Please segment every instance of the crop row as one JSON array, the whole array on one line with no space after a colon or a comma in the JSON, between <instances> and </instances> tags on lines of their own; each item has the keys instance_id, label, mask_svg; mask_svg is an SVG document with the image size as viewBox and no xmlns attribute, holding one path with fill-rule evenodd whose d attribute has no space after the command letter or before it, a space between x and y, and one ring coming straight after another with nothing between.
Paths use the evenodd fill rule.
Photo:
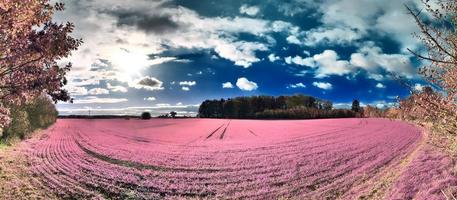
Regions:
<instances>
[{"instance_id":1,"label":"crop row","mask_svg":"<svg viewBox=\"0 0 457 200\"><path fill-rule=\"evenodd\" d=\"M331 123L321 123L326 120L268 122L270 121L254 121L198 120L152 121L148 123L117 120L96 122L84 120L61 120L48 131L48 137L33 143L30 154L34 173L43 180L43 185L50 188L63 197L100 198L125 198L148 199L186 197L210 197L259 199L285 197L335 197L341 195L361 179L374 176L378 169L408 153L421 137L419 131L407 124L385 120L370 120L346 119L326 121ZM194 123L199 127L186 129L181 127ZM278 125L282 125L287 132L279 132ZM208 136L222 124L222 128L214 132L208 140Z\"/></svg>"}]
</instances>

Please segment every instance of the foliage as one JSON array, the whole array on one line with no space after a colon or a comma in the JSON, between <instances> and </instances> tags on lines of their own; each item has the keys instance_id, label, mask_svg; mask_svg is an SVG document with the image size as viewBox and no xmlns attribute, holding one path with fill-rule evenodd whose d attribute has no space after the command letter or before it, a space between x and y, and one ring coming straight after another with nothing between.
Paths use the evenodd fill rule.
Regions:
<instances>
[{"instance_id":1,"label":"foliage","mask_svg":"<svg viewBox=\"0 0 457 200\"><path fill-rule=\"evenodd\" d=\"M374 118L378 118L385 117L385 111L382 110L376 107L369 105L368 105L363 108L363 116L365 117Z\"/></svg>"},{"instance_id":2,"label":"foliage","mask_svg":"<svg viewBox=\"0 0 457 200\"><path fill-rule=\"evenodd\" d=\"M362 110L360 106L360 102L357 100L353 100L351 108L352 111L358 113L362 112Z\"/></svg>"},{"instance_id":3,"label":"foliage","mask_svg":"<svg viewBox=\"0 0 457 200\"><path fill-rule=\"evenodd\" d=\"M294 108L303 106L306 107L317 107L317 103L315 98L310 96L300 95L294 95L286 98L286 102L287 108Z\"/></svg>"},{"instance_id":4,"label":"foliage","mask_svg":"<svg viewBox=\"0 0 457 200\"><path fill-rule=\"evenodd\" d=\"M11 139L16 138L24 139L30 133L32 129L30 123L28 119L28 114L26 111L22 110L19 108L12 108L11 111L11 117L12 119L10 124L8 128L6 128L2 136L3 139L7 140Z\"/></svg>"},{"instance_id":5,"label":"foliage","mask_svg":"<svg viewBox=\"0 0 457 200\"><path fill-rule=\"evenodd\" d=\"M148 112L143 112L141 115L141 119L146 120L151 119L151 114Z\"/></svg>"},{"instance_id":6,"label":"foliage","mask_svg":"<svg viewBox=\"0 0 457 200\"><path fill-rule=\"evenodd\" d=\"M294 108L288 109L283 109L267 110L260 112L256 113L255 118L262 119L278 119L276 118L285 119L309 119L332 118L346 118L355 117L355 113L352 111L344 109L340 109L328 110L314 108L302 107L298 107Z\"/></svg>"},{"instance_id":7,"label":"foliage","mask_svg":"<svg viewBox=\"0 0 457 200\"><path fill-rule=\"evenodd\" d=\"M392 119L400 119L401 117L401 113L402 115L401 109L392 107L393 108L387 108L389 109L385 110L385 117Z\"/></svg>"},{"instance_id":8,"label":"foliage","mask_svg":"<svg viewBox=\"0 0 457 200\"><path fill-rule=\"evenodd\" d=\"M25 105L24 109L28 114L28 119L31 125L32 130L41 129L47 128L55 122L57 118L58 113L53 102L46 95L42 95L38 97L35 100L30 103Z\"/></svg>"},{"instance_id":9,"label":"foliage","mask_svg":"<svg viewBox=\"0 0 457 200\"><path fill-rule=\"evenodd\" d=\"M177 113L178 112L172 111L171 110L170 115L173 119L174 118L176 117Z\"/></svg>"},{"instance_id":10,"label":"foliage","mask_svg":"<svg viewBox=\"0 0 457 200\"><path fill-rule=\"evenodd\" d=\"M308 119L314 117L309 116L316 116L313 118L322 118L321 116L329 116L329 112L337 115L338 111L331 112L333 107L332 101L323 100L310 96L303 95L299 95L274 97L272 96L262 96L240 97L232 98L234 99L207 100L202 103L199 109L198 117L209 118L239 118L243 119L256 118L297 118Z\"/></svg>"},{"instance_id":11,"label":"foliage","mask_svg":"<svg viewBox=\"0 0 457 200\"><path fill-rule=\"evenodd\" d=\"M165 114L159 115L158 118L169 118L169 114L167 113Z\"/></svg>"},{"instance_id":12,"label":"foliage","mask_svg":"<svg viewBox=\"0 0 457 200\"><path fill-rule=\"evenodd\" d=\"M457 1L442 1L436 2L437 7L435 7L428 1L423 1L427 15L423 18L421 15L422 11L415 11L407 6L408 11L414 18L420 29L421 33L416 35L422 42L425 46L427 51L427 55L422 55L411 50L412 53L429 64L422 67L419 72L436 90L435 92L431 87L425 87L422 91L412 90L412 95L401 102L401 108L407 116L405 117L419 118L426 121L432 122L437 134L439 134L437 138L446 138L445 143L451 147L457 145L457 107L456 103L457 97L457 36L456 32L457 22ZM436 143L440 145L443 141Z\"/></svg>"},{"instance_id":13,"label":"foliage","mask_svg":"<svg viewBox=\"0 0 457 200\"><path fill-rule=\"evenodd\" d=\"M11 122L8 127L5 128L2 135L2 139L10 141L16 138L23 139L27 137L30 133L38 129L44 129L50 126L56 121L58 113L52 101L45 95L41 95L34 99L30 102L24 105L20 106L16 106L12 105L9 109L11 110Z\"/></svg>"},{"instance_id":14,"label":"foliage","mask_svg":"<svg viewBox=\"0 0 457 200\"><path fill-rule=\"evenodd\" d=\"M32 100L44 92L51 96L54 101L62 100L67 101L71 100L67 91L61 88L66 84L65 74L70 70L71 65L70 63L63 67L58 66L57 61L69 56L72 50L76 50L81 43L81 40L72 38L69 34L73 31L74 27L73 23L59 24L51 21L54 12L63 10L63 4L58 3L52 7L49 0L2 0L0 3L0 127L6 127L11 120L10 115L15 113L9 113L8 105L14 105L19 106Z\"/></svg>"}]
</instances>

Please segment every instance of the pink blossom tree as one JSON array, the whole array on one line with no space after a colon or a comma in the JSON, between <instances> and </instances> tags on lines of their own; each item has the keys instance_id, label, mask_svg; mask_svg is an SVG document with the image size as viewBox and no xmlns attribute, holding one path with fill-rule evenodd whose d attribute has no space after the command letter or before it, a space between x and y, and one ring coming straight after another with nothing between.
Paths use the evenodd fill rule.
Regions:
<instances>
[{"instance_id":1,"label":"pink blossom tree","mask_svg":"<svg viewBox=\"0 0 457 200\"><path fill-rule=\"evenodd\" d=\"M427 50L425 55L408 49L412 53L429 64L422 67L419 72L430 85L437 89L435 91L430 87L426 87L420 91L413 91L412 96L400 103L400 105L408 114L417 118L424 119L434 123L434 128L436 128L440 138L445 138L445 143L457 152L457 107L456 103L457 97L457 36L456 32L457 24L457 1L436 1L436 4L432 4L427 0L422 1L425 8L422 10L416 11L406 5L407 9L418 25L421 32L415 35L422 41Z\"/></svg>"},{"instance_id":2,"label":"pink blossom tree","mask_svg":"<svg viewBox=\"0 0 457 200\"><path fill-rule=\"evenodd\" d=\"M59 24L52 22L52 17L54 12L63 10L64 6L61 2L51 6L49 0L2 0L0 3L0 128L7 126L10 121L9 111L7 107L10 105L20 105L44 93L48 94L55 102L60 101L71 101L68 92L62 88L66 83L65 75L71 69L71 62L64 66L58 66L57 61L70 55L71 51L76 50L83 40L74 38L68 35L73 31L74 27L73 23Z\"/></svg>"}]
</instances>

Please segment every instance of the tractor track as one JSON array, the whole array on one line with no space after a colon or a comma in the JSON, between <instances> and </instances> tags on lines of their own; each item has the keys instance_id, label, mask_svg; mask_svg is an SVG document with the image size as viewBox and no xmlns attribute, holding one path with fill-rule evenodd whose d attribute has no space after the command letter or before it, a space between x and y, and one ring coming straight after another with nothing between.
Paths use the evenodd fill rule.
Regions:
<instances>
[{"instance_id":1,"label":"tractor track","mask_svg":"<svg viewBox=\"0 0 457 200\"><path fill-rule=\"evenodd\" d=\"M226 132L226 131L230 124L231 120L230 120L227 125L224 129L220 136L221 141L224 137Z\"/></svg>"}]
</instances>

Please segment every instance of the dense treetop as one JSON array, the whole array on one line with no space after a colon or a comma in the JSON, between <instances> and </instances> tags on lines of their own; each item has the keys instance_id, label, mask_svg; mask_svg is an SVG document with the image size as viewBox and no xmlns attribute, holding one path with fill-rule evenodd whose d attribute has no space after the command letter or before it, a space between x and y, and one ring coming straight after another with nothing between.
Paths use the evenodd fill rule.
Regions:
<instances>
[{"instance_id":1,"label":"dense treetop","mask_svg":"<svg viewBox=\"0 0 457 200\"><path fill-rule=\"evenodd\" d=\"M243 119L252 118L316 118L337 117L335 116L345 117L354 116L354 113L340 110L333 110L333 105L331 101L323 100L310 96L299 94L300 95L286 96L280 96L276 97L272 96L262 96L238 97L229 99L211 100L207 100L202 103L199 109L198 117L211 118L239 118Z\"/></svg>"},{"instance_id":2,"label":"dense treetop","mask_svg":"<svg viewBox=\"0 0 457 200\"><path fill-rule=\"evenodd\" d=\"M50 95L54 101L62 100L66 101L70 100L68 92L62 88L66 83L65 75L70 70L71 64L69 63L62 67L58 65L57 61L69 56L72 51L76 49L81 44L81 40L72 38L69 34L73 31L74 26L72 23L62 24L58 24L51 21L54 12L63 10L63 4L50 5L49 0L2 0L0 3L0 127L4 127L9 124L10 120L8 105L20 105L25 103L44 93Z\"/></svg>"}]
</instances>

